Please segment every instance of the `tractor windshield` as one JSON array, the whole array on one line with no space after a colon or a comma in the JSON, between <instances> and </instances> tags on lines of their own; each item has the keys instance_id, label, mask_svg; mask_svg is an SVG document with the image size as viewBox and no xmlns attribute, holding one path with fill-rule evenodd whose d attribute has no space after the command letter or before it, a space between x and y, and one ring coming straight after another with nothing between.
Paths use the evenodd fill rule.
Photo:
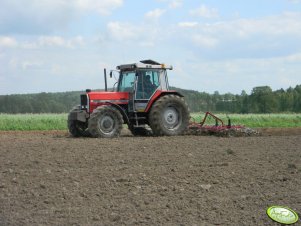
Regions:
<instances>
[{"instance_id":1,"label":"tractor windshield","mask_svg":"<svg viewBox=\"0 0 301 226\"><path fill-rule=\"evenodd\" d=\"M118 86L118 91L121 92L132 92L134 89L134 84L136 76L136 72L134 71L124 71L120 73L120 78Z\"/></svg>"}]
</instances>

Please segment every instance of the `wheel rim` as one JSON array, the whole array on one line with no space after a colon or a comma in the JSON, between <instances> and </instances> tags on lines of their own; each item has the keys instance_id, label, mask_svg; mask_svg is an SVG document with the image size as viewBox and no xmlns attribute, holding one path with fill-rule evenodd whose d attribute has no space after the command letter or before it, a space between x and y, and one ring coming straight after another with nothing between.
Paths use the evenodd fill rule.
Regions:
<instances>
[{"instance_id":1,"label":"wheel rim","mask_svg":"<svg viewBox=\"0 0 301 226\"><path fill-rule=\"evenodd\" d=\"M99 129L105 134L109 134L113 133L115 125L114 120L111 116L106 115L100 119L99 124Z\"/></svg>"},{"instance_id":2,"label":"wheel rim","mask_svg":"<svg viewBox=\"0 0 301 226\"><path fill-rule=\"evenodd\" d=\"M180 115L176 108L170 106L165 109L163 113L163 123L166 129L173 130L178 128L180 120Z\"/></svg>"}]
</instances>

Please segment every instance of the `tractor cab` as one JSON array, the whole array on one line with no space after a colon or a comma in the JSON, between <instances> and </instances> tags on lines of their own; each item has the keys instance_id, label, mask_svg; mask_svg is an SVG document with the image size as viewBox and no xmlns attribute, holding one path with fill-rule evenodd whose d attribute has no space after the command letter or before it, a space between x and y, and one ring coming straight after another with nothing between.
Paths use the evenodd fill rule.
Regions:
<instances>
[{"instance_id":1,"label":"tractor cab","mask_svg":"<svg viewBox=\"0 0 301 226\"><path fill-rule=\"evenodd\" d=\"M147 105L157 91L165 91L169 90L167 75L166 69L170 69L171 71L172 67L171 66L167 67L163 64L160 64L156 62L151 60L141 61L140 63L121 65L116 67L120 72L120 74L117 89L118 92L129 92L129 112L135 111L140 112L145 111Z\"/></svg>"}]
</instances>

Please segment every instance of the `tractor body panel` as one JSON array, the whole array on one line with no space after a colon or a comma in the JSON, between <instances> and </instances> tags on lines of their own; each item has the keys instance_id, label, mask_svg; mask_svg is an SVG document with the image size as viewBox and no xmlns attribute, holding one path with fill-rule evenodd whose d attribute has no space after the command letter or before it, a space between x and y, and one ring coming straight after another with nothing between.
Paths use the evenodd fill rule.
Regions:
<instances>
[{"instance_id":1,"label":"tractor body panel","mask_svg":"<svg viewBox=\"0 0 301 226\"><path fill-rule=\"evenodd\" d=\"M129 93L127 92L89 92L88 94L87 92L88 104L88 109L87 109L89 113L92 113L94 109L95 109L99 106L103 105L107 105L110 103L112 103L118 105L127 105L129 101Z\"/></svg>"}]
</instances>

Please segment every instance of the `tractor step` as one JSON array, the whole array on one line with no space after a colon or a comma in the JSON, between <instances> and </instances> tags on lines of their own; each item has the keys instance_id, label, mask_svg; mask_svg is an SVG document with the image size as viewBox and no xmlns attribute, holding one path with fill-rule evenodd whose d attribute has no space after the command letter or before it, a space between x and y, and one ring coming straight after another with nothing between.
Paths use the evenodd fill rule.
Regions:
<instances>
[{"instance_id":1,"label":"tractor step","mask_svg":"<svg viewBox=\"0 0 301 226\"><path fill-rule=\"evenodd\" d=\"M131 117L128 119L132 119L137 120L135 119L139 120L142 119L146 119L146 117Z\"/></svg>"},{"instance_id":2,"label":"tractor step","mask_svg":"<svg viewBox=\"0 0 301 226\"><path fill-rule=\"evenodd\" d=\"M146 128L146 125L145 124L142 124L138 125L133 125L134 128Z\"/></svg>"}]
</instances>

